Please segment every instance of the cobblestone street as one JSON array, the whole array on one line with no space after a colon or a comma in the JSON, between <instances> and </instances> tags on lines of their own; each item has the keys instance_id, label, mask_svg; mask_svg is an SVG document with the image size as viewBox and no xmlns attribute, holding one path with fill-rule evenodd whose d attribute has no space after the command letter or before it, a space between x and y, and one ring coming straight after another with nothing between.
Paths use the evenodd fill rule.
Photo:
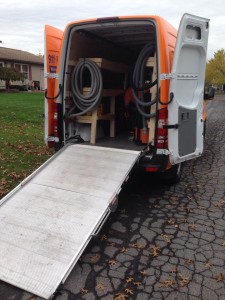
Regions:
<instances>
[{"instance_id":1,"label":"cobblestone street","mask_svg":"<svg viewBox=\"0 0 225 300\"><path fill-rule=\"evenodd\" d=\"M109 300L134 300L160 299L173 300L225 300L225 156L225 96L217 96L213 101L209 100L207 104L208 115L204 154L200 158L184 163L181 182L177 185L171 186L160 184L158 178L136 178L130 181L127 187L122 191L118 209L111 216L103 228L98 238L92 240L75 267L62 287L61 293L55 296L55 300L73 300L77 299L92 300L96 299ZM1 282L0 287L0 299L29 300L40 300L40 298Z\"/></svg>"}]
</instances>

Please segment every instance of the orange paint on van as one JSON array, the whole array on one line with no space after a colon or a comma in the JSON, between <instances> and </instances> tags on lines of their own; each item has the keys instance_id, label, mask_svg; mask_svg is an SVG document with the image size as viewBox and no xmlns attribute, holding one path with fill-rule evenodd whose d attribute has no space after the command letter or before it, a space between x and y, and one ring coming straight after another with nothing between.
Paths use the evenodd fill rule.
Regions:
<instances>
[{"instance_id":1,"label":"orange paint on van","mask_svg":"<svg viewBox=\"0 0 225 300\"><path fill-rule=\"evenodd\" d=\"M45 48L46 46L45 53L45 76L47 76L47 87L46 93L47 97L46 101L48 101L48 136L54 136L54 124L53 120L54 116L54 112L56 111L56 100L49 98L54 98L56 94L56 90L58 89L58 80L54 78L50 78L50 75L54 76L54 74L58 74L59 70L60 57L61 51L61 44L63 33L64 32L60 30L46 24L45 29L46 35ZM48 142L48 147L53 147L53 142Z\"/></svg>"}]
</instances>

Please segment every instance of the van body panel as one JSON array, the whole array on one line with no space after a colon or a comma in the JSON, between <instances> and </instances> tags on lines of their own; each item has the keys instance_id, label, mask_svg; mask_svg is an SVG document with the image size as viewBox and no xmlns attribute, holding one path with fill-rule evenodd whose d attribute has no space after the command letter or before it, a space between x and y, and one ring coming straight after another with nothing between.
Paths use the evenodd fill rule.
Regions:
<instances>
[{"instance_id":1,"label":"van body panel","mask_svg":"<svg viewBox=\"0 0 225 300\"><path fill-rule=\"evenodd\" d=\"M177 31L173 26L163 19L158 17L157 20L159 35L159 42L160 64L160 74L167 74L171 72L175 47L176 43ZM160 85L160 97L161 107L166 107L169 99L169 89L170 81L168 80L161 80Z\"/></svg>"},{"instance_id":2,"label":"van body panel","mask_svg":"<svg viewBox=\"0 0 225 300\"><path fill-rule=\"evenodd\" d=\"M46 90L45 97L45 142L49 147L53 147L53 141L49 141L49 137L54 138L54 126L53 121L54 113L56 110L56 99L51 99L55 97L56 93L56 89L58 81L59 66L60 58L60 52L61 44L63 33L64 32L52 26L46 25L45 28L45 55L44 62L45 84L45 92Z\"/></svg>"},{"instance_id":3,"label":"van body panel","mask_svg":"<svg viewBox=\"0 0 225 300\"><path fill-rule=\"evenodd\" d=\"M53 127L54 102L61 106L62 113L58 120L58 125L62 133L60 140L61 146L65 145L69 139L65 127L69 125L65 121L65 100L68 94L69 78L72 73L72 68L68 72L68 67L72 60L75 65L83 53L84 57L88 57L89 49L93 49L92 57L101 57L103 53L102 51L106 51L106 56L110 57L110 51L104 50L100 50L98 43L94 44L85 34L97 34L97 40L99 34L103 33L103 39L105 38L104 34L113 27L119 29L130 22L139 23L148 22L155 26L156 61L157 61L157 98L155 124L155 140L157 137L158 111L162 108L168 109L168 115L167 125L181 124L179 129L168 129L168 149L163 149L159 151L154 146L154 142L149 148L152 155L152 160L144 159L143 165L151 165L157 161L160 172L171 168L171 163L175 164L194 157L198 156L202 153L203 145L202 133L203 125L201 121L203 109L202 100L202 89L204 78L208 31L206 27L209 20L185 14L182 19L178 33L174 27L161 17L153 15L141 16L127 16L97 19L91 19L74 22L69 23L63 33L61 32L50 33L53 37L55 33L56 46L54 49L60 58L56 69L59 74L57 78L52 81L48 79L52 88L48 92L54 96L58 94L57 101L52 101L48 111L50 115L47 136L52 136ZM196 79L184 78L180 79L182 74L195 74ZM82 31L83 29L86 33L77 40L74 33ZM190 126L183 122L183 116L190 116ZM192 137L186 141L186 136L190 130L191 126ZM187 62L192 56L195 63L191 64ZM200 64L196 70L196 62L200 57ZM162 167L160 163L161 160L168 163ZM117 53L111 60L116 61ZM59 84L63 87L61 93L59 89ZM104 40L101 47L108 49L104 45ZM169 77L166 78L162 77L165 75ZM171 102L171 95L174 95ZM200 33L201 38L197 37ZM187 35L193 35L191 38ZM73 127L72 131L76 131ZM76 53L73 54L74 49Z\"/></svg>"},{"instance_id":4,"label":"van body panel","mask_svg":"<svg viewBox=\"0 0 225 300\"><path fill-rule=\"evenodd\" d=\"M171 163L174 164L200 156L203 151L203 105L204 83L209 27L209 20L207 19L187 14L185 14L182 19L180 25L177 39L170 83L170 93L173 100L168 106L168 124L172 127L168 131L170 158Z\"/></svg>"}]
</instances>

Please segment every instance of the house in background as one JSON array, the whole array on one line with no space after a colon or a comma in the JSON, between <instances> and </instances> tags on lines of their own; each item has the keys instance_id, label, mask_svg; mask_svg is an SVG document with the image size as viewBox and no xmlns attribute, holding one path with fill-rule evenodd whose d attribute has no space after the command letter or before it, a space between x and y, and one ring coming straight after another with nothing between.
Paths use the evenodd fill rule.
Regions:
<instances>
[{"instance_id":1,"label":"house in background","mask_svg":"<svg viewBox=\"0 0 225 300\"><path fill-rule=\"evenodd\" d=\"M8 48L0 47L0 67L11 67L17 69L25 75L25 81L17 81L11 82L11 86L21 86L34 87L43 91L44 87L44 58L25 51ZM5 89L5 82L0 80L0 89Z\"/></svg>"}]
</instances>

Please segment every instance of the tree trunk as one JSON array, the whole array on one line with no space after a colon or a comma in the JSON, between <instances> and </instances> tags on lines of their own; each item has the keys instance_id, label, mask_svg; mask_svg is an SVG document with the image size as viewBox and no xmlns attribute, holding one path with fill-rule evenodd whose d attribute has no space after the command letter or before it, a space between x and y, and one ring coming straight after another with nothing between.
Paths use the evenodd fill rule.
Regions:
<instances>
[{"instance_id":1,"label":"tree trunk","mask_svg":"<svg viewBox=\"0 0 225 300\"><path fill-rule=\"evenodd\" d=\"M10 81L8 80L5 81L6 89L8 91L9 91L10 83Z\"/></svg>"}]
</instances>

